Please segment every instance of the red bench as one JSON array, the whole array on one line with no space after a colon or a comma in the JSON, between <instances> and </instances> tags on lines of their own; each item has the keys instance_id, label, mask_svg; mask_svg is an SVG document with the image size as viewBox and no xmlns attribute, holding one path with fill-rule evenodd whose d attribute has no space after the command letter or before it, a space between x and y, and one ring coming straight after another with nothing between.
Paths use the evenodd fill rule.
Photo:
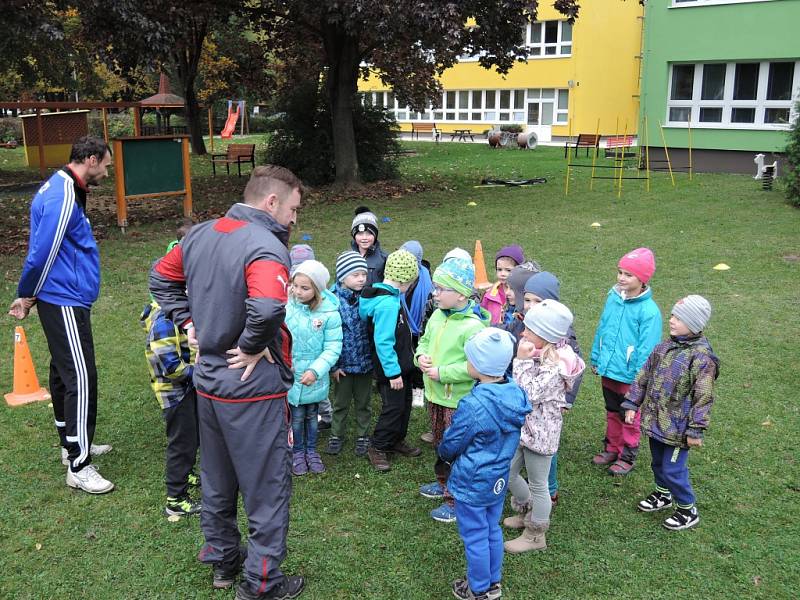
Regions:
<instances>
[{"instance_id":1,"label":"red bench","mask_svg":"<svg viewBox=\"0 0 800 600\"><path fill-rule=\"evenodd\" d=\"M634 140L634 136L622 136L610 137L606 139L605 154L605 158L615 157L628 158L632 156L632 153L627 152L628 149L633 147Z\"/></svg>"}]
</instances>

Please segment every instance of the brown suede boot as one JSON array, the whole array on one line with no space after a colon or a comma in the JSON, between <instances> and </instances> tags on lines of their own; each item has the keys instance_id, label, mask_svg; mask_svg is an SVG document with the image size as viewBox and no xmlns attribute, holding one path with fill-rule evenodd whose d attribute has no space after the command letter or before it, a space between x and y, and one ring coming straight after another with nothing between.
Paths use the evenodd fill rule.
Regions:
<instances>
[{"instance_id":1,"label":"brown suede boot","mask_svg":"<svg viewBox=\"0 0 800 600\"><path fill-rule=\"evenodd\" d=\"M545 533L549 526L549 521L539 522L533 522L529 520L529 515L526 516L525 528L521 536L513 540L504 543L504 547L505 551L511 554L517 554L535 550L542 550L546 549L546 544Z\"/></svg>"},{"instance_id":2,"label":"brown suede boot","mask_svg":"<svg viewBox=\"0 0 800 600\"><path fill-rule=\"evenodd\" d=\"M376 449L374 447L370 446L368 450L368 457L370 462L375 469L380 472L385 472L391 469L386 453Z\"/></svg>"}]
</instances>

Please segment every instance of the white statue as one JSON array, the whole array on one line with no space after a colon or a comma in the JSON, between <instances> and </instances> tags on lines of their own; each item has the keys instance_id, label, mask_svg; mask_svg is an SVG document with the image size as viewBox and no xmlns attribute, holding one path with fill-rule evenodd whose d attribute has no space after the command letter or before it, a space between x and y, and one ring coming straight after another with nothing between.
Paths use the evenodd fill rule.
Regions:
<instances>
[{"instance_id":1,"label":"white statue","mask_svg":"<svg viewBox=\"0 0 800 600\"><path fill-rule=\"evenodd\" d=\"M777 178L778 174L777 164L777 160L771 165L765 165L764 162L765 155L762 152L754 156L754 162L757 167L757 172L753 179L757 180L762 179L766 168L771 167L773 170L773 178Z\"/></svg>"}]
</instances>

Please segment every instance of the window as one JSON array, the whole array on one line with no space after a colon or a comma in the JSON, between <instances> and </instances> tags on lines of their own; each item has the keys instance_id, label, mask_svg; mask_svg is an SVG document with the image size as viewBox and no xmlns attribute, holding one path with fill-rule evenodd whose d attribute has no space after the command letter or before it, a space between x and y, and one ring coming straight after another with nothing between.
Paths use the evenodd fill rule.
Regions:
<instances>
[{"instance_id":1,"label":"window","mask_svg":"<svg viewBox=\"0 0 800 600\"><path fill-rule=\"evenodd\" d=\"M501 122L542 125L568 123L569 90L565 89L505 89L503 90L445 90L424 112L417 112L399 104L391 91L364 92L360 94L361 101L365 104L385 107L399 121L424 121L431 122L454 121L469 123L497 123Z\"/></svg>"},{"instance_id":2,"label":"window","mask_svg":"<svg viewBox=\"0 0 800 600\"><path fill-rule=\"evenodd\" d=\"M670 87L668 95L667 123L730 128L759 128L764 129L787 128L796 116L793 106L800 96L800 61L672 64L670 74Z\"/></svg>"},{"instance_id":3,"label":"window","mask_svg":"<svg viewBox=\"0 0 800 600\"><path fill-rule=\"evenodd\" d=\"M570 56L572 49L572 25L566 21L556 20L530 23L527 27L524 36L524 44L528 46L529 57L547 57Z\"/></svg>"}]
</instances>

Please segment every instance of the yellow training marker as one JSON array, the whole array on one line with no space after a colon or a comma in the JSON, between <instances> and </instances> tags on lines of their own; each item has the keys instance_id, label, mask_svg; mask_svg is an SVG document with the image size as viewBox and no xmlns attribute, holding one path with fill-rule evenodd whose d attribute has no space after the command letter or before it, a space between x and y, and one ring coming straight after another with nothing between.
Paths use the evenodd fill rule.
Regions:
<instances>
[{"instance_id":1,"label":"yellow training marker","mask_svg":"<svg viewBox=\"0 0 800 600\"><path fill-rule=\"evenodd\" d=\"M712 268L715 270L722 271L726 271L731 269L730 268L727 264L723 263L719 263Z\"/></svg>"}]
</instances>

